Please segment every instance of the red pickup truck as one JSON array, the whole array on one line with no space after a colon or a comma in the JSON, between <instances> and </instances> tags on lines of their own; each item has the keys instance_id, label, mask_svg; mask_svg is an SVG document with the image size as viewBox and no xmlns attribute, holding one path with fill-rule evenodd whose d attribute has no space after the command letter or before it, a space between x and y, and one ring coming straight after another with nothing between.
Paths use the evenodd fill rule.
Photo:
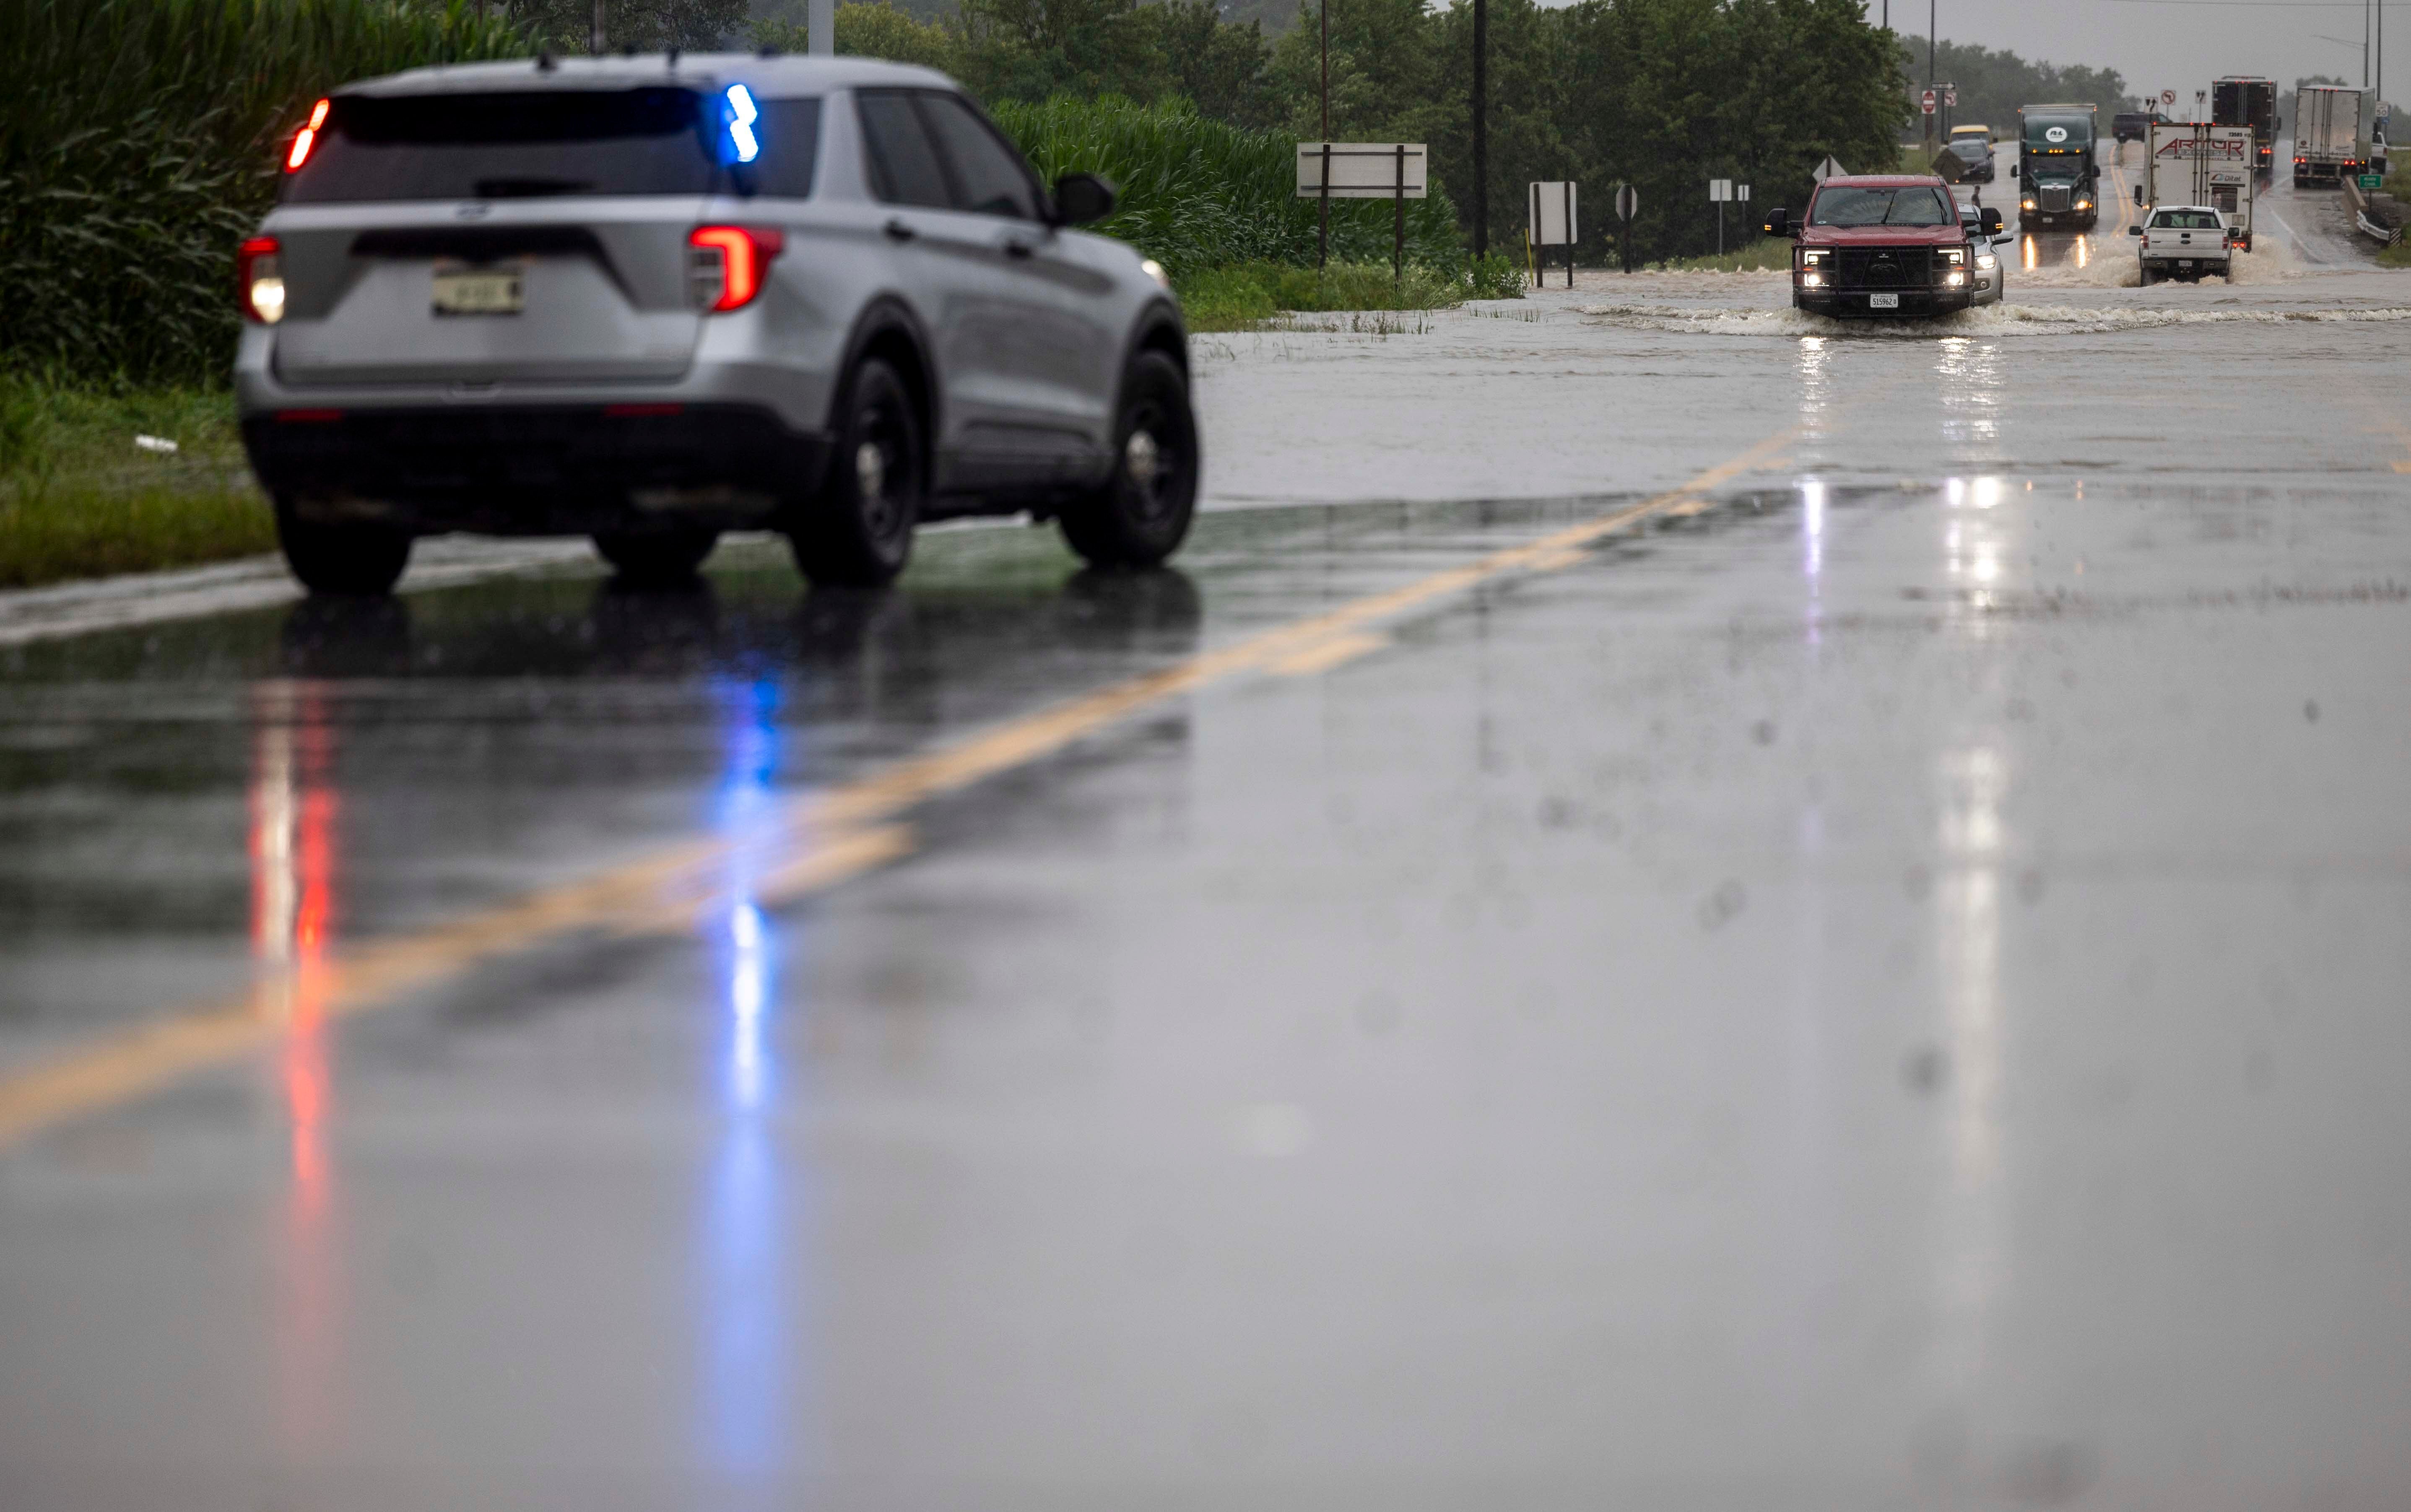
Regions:
<instances>
[{"instance_id":1,"label":"red pickup truck","mask_svg":"<svg viewBox=\"0 0 2411 1512\"><path fill-rule=\"evenodd\" d=\"M1830 178L1814 190L1808 205L1796 222L1786 208L1774 210L1762 226L1766 234L1797 240L1791 265L1794 307L1832 316L1924 317L1967 309L1974 298L1977 257L2001 231L2001 215L1995 208L1980 211L1977 239L1968 238L1948 186L1936 176L1867 175Z\"/></svg>"}]
</instances>

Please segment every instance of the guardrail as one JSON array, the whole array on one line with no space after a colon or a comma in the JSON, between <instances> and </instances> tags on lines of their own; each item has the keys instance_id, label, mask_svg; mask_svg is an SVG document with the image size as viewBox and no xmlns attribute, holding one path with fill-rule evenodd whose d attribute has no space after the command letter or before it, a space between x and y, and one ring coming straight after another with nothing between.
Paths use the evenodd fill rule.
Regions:
<instances>
[{"instance_id":1,"label":"guardrail","mask_svg":"<svg viewBox=\"0 0 2411 1512\"><path fill-rule=\"evenodd\" d=\"M2403 213L2390 195L2362 191L2350 174L2343 177L2342 187L2345 205L2353 215L2357 229L2376 241L2381 247L2390 246L2403 238L2404 231L2399 223Z\"/></svg>"}]
</instances>

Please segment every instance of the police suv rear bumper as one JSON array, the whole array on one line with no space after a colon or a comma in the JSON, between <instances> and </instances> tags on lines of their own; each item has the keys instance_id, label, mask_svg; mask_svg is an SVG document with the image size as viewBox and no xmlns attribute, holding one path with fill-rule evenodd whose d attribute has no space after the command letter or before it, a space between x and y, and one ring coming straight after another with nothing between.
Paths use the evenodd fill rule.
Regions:
<instances>
[{"instance_id":1,"label":"police suv rear bumper","mask_svg":"<svg viewBox=\"0 0 2411 1512\"><path fill-rule=\"evenodd\" d=\"M387 521L418 532L466 530L497 535L581 534L679 523L729 529L769 525L818 488L830 450L826 434L793 430L767 407L738 404L636 404L400 408L283 408L248 414L241 426L246 451L265 490L303 519Z\"/></svg>"}]
</instances>

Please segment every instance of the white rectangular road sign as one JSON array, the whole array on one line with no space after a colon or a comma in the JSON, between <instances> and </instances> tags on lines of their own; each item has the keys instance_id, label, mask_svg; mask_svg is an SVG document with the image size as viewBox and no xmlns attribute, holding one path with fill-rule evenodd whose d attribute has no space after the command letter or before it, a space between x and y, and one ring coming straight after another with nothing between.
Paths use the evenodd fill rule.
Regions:
<instances>
[{"instance_id":1,"label":"white rectangular road sign","mask_svg":"<svg viewBox=\"0 0 2411 1512\"><path fill-rule=\"evenodd\" d=\"M1527 197L1534 244L1545 246L1568 245L1578 242L1578 196L1575 183L1562 182L1533 182L1528 185Z\"/></svg>"},{"instance_id":2,"label":"white rectangular road sign","mask_svg":"<svg viewBox=\"0 0 2411 1512\"><path fill-rule=\"evenodd\" d=\"M1708 198L1713 202L1727 202L1733 198L1733 182L1729 179L1716 179L1711 181Z\"/></svg>"},{"instance_id":3,"label":"white rectangular road sign","mask_svg":"<svg viewBox=\"0 0 2411 1512\"><path fill-rule=\"evenodd\" d=\"M1403 175L1403 198L1427 198L1427 156L1425 143L1329 143L1330 198L1386 199L1400 197L1399 182ZM1296 194L1299 198L1321 198L1325 143L1302 141L1297 144Z\"/></svg>"}]
</instances>

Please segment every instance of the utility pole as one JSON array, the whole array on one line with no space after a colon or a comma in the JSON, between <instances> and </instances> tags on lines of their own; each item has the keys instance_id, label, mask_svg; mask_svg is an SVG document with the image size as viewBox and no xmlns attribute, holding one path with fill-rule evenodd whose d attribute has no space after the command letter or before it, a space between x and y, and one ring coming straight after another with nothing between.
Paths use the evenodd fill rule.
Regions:
<instances>
[{"instance_id":1,"label":"utility pole","mask_svg":"<svg viewBox=\"0 0 2411 1512\"><path fill-rule=\"evenodd\" d=\"M1480 257L1487 256L1486 48L1486 0L1473 0L1472 143L1474 177L1473 234L1475 257Z\"/></svg>"},{"instance_id":2,"label":"utility pole","mask_svg":"<svg viewBox=\"0 0 2411 1512\"><path fill-rule=\"evenodd\" d=\"M590 52L598 58L604 54L606 42L605 24L605 0L592 0L592 9L590 42Z\"/></svg>"},{"instance_id":3,"label":"utility pole","mask_svg":"<svg viewBox=\"0 0 2411 1512\"><path fill-rule=\"evenodd\" d=\"M1938 0L1929 0L1929 60L1927 86L1930 90L1936 86L1936 18ZM1933 150L1934 115L1929 112L1924 116L1924 127L1928 154Z\"/></svg>"},{"instance_id":4,"label":"utility pole","mask_svg":"<svg viewBox=\"0 0 2411 1512\"><path fill-rule=\"evenodd\" d=\"M1322 167L1319 209L1318 271L1327 264L1331 126L1329 122L1328 59L1328 0L1321 0L1321 120Z\"/></svg>"}]
</instances>

